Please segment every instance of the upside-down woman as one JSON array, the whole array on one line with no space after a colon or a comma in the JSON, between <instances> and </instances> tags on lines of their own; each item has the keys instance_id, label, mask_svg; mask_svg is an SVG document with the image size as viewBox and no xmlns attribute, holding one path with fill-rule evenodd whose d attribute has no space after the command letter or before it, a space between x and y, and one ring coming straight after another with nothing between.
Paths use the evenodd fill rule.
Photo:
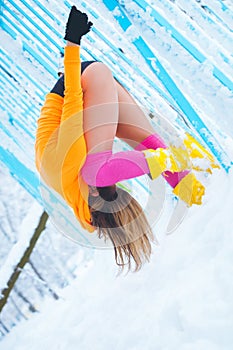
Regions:
<instances>
[{"instance_id":1,"label":"upside-down woman","mask_svg":"<svg viewBox=\"0 0 233 350\"><path fill-rule=\"evenodd\" d=\"M140 204L127 192L115 185L120 181L148 174L153 180L161 174L173 188L174 193L189 205L200 204L204 193L204 187L195 177L190 168L190 162L186 153L179 149L169 148L155 132L147 118L124 87L115 79L105 64L95 61L80 62L80 41L82 36L89 32L92 25L86 14L80 12L73 5L68 19L65 38L67 42L64 55L64 76L60 78L47 96L39 118L36 139L36 164L41 176L46 183L64 198L73 211L83 228L90 232L97 230L100 237L104 236L110 238L114 246L116 263L123 268L127 263L130 270L133 261L135 270L140 269L144 261L149 260L151 252L152 231ZM113 154L112 149L115 136L122 139L135 149Z\"/></svg>"}]
</instances>

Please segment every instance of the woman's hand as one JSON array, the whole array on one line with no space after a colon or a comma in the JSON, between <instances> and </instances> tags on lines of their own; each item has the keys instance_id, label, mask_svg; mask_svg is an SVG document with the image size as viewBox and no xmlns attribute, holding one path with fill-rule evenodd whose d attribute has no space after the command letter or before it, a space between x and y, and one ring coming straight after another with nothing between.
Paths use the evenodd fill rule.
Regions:
<instances>
[{"instance_id":1,"label":"woman's hand","mask_svg":"<svg viewBox=\"0 0 233 350\"><path fill-rule=\"evenodd\" d=\"M80 41L83 35L87 34L90 30L93 23L89 21L88 20L88 16L80 11L74 6L72 6L66 26L66 33L64 39L68 41L67 44L68 46L72 46L72 44L76 44L80 45Z\"/></svg>"},{"instance_id":2,"label":"woman's hand","mask_svg":"<svg viewBox=\"0 0 233 350\"><path fill-rule=\"evenodd\" d=\"M78 46L80 45L69 41L67 41L66 46Z\"/></svg>"}]
</instances>

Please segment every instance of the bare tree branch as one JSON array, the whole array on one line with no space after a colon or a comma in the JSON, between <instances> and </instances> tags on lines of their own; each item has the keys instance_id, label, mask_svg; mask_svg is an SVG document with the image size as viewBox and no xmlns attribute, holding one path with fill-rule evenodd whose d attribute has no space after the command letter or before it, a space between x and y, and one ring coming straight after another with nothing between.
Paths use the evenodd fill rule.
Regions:
<instances>
[{"instance_id":1,"label":"bare tree branch","mask_svg":"<svg viewBox=\"0 0 233 350\"><path fill-rule=\"evenodd\" d=\"M45 228L46 227L46 223L48 219L48 214L44 211L40 218L40 219L39 223L30 241L30 243L24 254L19 262L15 268L7 284L7 287L3 289L2 293L2 297L0 300L0 313L6 304L9 296L23 269L25 265L29 260L31 254L41 234Z\"/></svg>"}]
</instances>

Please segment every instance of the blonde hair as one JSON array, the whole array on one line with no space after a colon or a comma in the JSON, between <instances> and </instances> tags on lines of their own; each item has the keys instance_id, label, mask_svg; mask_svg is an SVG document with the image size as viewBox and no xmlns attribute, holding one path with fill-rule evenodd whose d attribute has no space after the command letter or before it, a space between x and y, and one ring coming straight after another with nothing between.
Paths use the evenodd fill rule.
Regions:
<instances>
[{"instance_id":1,"label":"blonde hair","mask_svg":"<svg viewBox=\"0 0 233 350\"><path fill-rule=\"evenodd\" d=\"M135 266L133 272L139 271L145 261L149 261L151 253L151 245L150 241L154 240L153 234L149 224L141 206L129 193L117 187L110 186L103 188L98 188L99 192L99 196L89 196L89 204L91 215L92 225L96 227L99 238L110 239L114 247L116 264L119 266L121 273L126 265L128 265L128 271L132 269L132 258Z\"/></svg>"}]
</instances>

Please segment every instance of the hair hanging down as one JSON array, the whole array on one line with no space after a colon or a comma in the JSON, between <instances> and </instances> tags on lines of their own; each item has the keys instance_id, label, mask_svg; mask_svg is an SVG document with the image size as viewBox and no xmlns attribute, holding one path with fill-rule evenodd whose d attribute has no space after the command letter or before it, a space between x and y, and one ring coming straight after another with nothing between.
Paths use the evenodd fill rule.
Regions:
<instances>
[{"instance_id":1,"label":"hair hanging down","mask_svg":"<svg viewBox=\"0 0 233 350\"><path fill-rule=\"evenodd\" d=\"M134 272L139 271L145 261L149 261L151 253L151 243L154 239L152 231L144 213L140 205L129 193L114 185L112 186L97 188L99 192L99 196L96 197L89 195L89 203L92 221L92 225L96 227L99 238L110 238L114 247L116 264L119 266L121 271L123 271L125 265L128 265L128 270L132 270L132 258L135 264Z\"/></svg>"}]
</instances>

